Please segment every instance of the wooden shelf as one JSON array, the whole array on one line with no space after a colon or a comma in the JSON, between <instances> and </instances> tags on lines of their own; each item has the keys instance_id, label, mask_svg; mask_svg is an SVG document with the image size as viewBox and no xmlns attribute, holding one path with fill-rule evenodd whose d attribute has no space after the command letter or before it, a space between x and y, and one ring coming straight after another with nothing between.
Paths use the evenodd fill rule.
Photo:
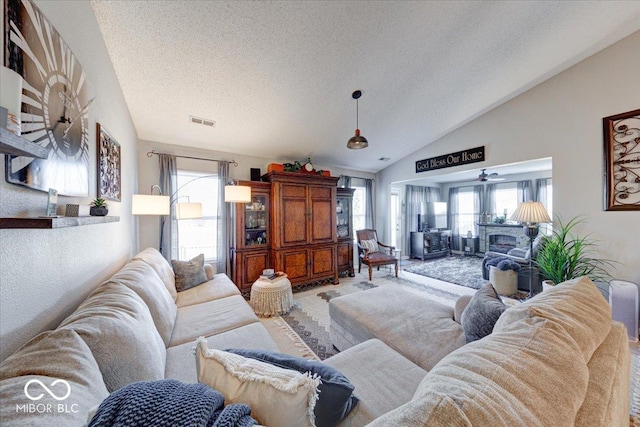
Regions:
<instances>
[{"instance_id":1,"label":"wooden shelf","mask_svg":"<svg viewBox=\"0 0 640 427\"><path fill-rule=\"evenodd\" d=\"M0 218L0 229L49 229L71 227L117 222L121 221L119 216L84 216L82 217L38 217L16 218L6 217Z\"/></svg>"},{"instance_id":2,"label":"wooden shelf","mask_svg":"<svg viewBox=\"0 0 640 427\"><path fill-rule=\"evenodd\" d=\"M0 153L18 156L22 156L46 159L49 151L45 148L20 136L14 134L3 128L0 128Z\"/></svg>"}]
</instances>

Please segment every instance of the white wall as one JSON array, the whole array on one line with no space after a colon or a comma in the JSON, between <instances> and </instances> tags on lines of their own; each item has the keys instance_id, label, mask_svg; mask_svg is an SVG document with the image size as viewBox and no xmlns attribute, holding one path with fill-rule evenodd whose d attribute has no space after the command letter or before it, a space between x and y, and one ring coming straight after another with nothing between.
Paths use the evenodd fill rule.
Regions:
<instances>
[{"instance_id":1,"label":"white wall","mask_svg":"<svg viewBox=\"0 0 640 427\"><path fill-rule=\"evenodd\" d=\"M62 36L78 59L88 78L90 96L97 97L89 112L90 129L95 129L96 122L100 122L120 144L122 151L122 203L109 202L110 215L120 215L120 222L71 228L48 230L0 230L0 360L4 359L28 340L43 330L54 328L102 281L106 279L124 264L134 251L136 230L130 213L131 191L137 187L137 136L89 2L61 1L52 2L38 1L36 3ZM44 215L47 201L46 193L6 183L4 179L4 156L0 154L0 217ZM59 197L59 204L76 203L87 205L96 195L96 148L95 131L89 132L90 144L90 198Z\"/></svg>"},{"instance_id":2,"label":"white wall","mask_svg":"<svg viewBox=\"0 0 640 427\"><path fill-rule=\"evenodd\" d=\"M234 160L238 163L238 167L230 166L230 178L241 180L250 180L250 168L257 168L261 169L261 174L266 174L268 163L282 163L282 160L262 158L212 150L206 150L176 145L147 141L140 141L138 154L139 168L139 184L138 193L143 194L150 194L151 186L159 183L159 168L157 156L149 157L145 154L152 150L163 153L186 156L225 160L229 161ZM139 248L153 247L158 249L159 241L159 217L147 216L140 216L138 220L139 228ZM178 158L177 162L179 168L215 173L217 169L216 163ZM332 176L348 175L374 179L374 174L313 163L315 170L329 170ZM305 160L292 158L284 162L300 161Z\"/></svg>"},{"instance_id":3,"label":"white wall","mask_svg":"<svg viewBox=\"0 0 640 427\"><path fill-rule=\"evenodd\" d=\"M391 182L414 179L434 172L415 174L415 161L482 145L486 147L486 161L451 169L461 170L495 166L540 158L553 157L553 169L554 211L566 219L583 214L589 220L581 229L581 233L590 233L593 238L600 240L599 254L603 257L619 261L618 268L611 274L618 278L640 283L640 211L608 212L603 210L603 143L602 118L608 116L640 108L640 85L638 81L640 66L640 31L630 36L576 65L383 170L377 174L377 198L379 207L386 205ZM379 210L377 223L387 226L386 212Z\"/></svg>"}]
</instances>

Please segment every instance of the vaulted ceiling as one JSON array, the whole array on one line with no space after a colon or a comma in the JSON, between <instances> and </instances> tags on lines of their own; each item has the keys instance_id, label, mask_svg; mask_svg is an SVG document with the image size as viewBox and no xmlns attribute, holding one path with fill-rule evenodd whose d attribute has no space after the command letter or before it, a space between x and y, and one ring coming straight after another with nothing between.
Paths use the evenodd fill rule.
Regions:
<instances>
[{"instance_id":1,"label":"vaulted ceiling","mask_svg":"<svg viewBox=\"0 0 640 427\"><path fill-rule=\"evenodd\" d=\"M626 36L640 29L640 2L596 1L239 1L92 1L94 11L140 139L289 161L311 157L314 163L375 172ZM345 147L356 126L356 104L350 94L358 88L364 93L359 101L359 128L370 143L367 149L355 151ZM215 128L189 123L189 115L215 120Z\"/></svg>"}]
</instances>

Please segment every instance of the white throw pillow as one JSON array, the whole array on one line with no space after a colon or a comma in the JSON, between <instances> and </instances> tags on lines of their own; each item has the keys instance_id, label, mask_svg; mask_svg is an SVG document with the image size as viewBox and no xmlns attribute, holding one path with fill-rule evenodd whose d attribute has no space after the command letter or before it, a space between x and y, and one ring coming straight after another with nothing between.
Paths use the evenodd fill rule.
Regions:
<instances>
[{"instance_id":1,"label":"white throw pillow","mask_svg":"<svg viewBox=\"0 0 640 427\"><path fill-rule=\"evenodd\" d=\"M196 351L196 361L198 381L208 385L223 394L226 404L235 403L244 403L250 406L252 415L261 425L284 427L300 427L315 426L314 410L318 395L318 389L321 379L316 375L312 377L309 373L303 374L293 370L285 369L266 363L216 349L208 349L206 338L200 337L197 342Z\"/></svg>"},{"instance_id":2,"label":"white throw pillow","mask_svg":"<svg viewBox=\"0 0 640 427\"><path fill-rule=\"evenodd\" d=\"M376 240L362 240L360 243L362 247L363 247L369 251L369 253L378 252L379 248L378 244Z\"/></svg>"}]
</instances>

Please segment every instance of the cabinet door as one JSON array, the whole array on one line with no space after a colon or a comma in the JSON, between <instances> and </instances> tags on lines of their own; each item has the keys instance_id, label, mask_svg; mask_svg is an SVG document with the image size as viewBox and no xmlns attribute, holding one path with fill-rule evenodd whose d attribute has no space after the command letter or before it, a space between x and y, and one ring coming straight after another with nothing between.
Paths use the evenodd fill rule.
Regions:
<instances>
[{"instance_id":1,"label":"cabinet door","mask_svg":"<svg viewBox=\"0 0 640 427\"><path fill-rule=\"evenodd\" d=\"M340 242L337 246L337 263L338 271L341 272L348 271L349 276L353 276L353 244L350 242Z\"/></svg>"},{"instance_id":2,"label":"cabinet door","mask_svg":"<svg viewBox=\"0 0 640 427\"><path fill-rule=\"evenodd\" d=\"M297 245L307 243L307 220L308 216L307 201L307 186L303 185L283 184L279 184L281 192L281 202L280 200L281 211L279 211L281 228L280 232L281 246L286 246Z\"/></svg>"},{"instance_id":3,"label":"cabinet door","mask_svg":"<svg viewBox=\"0 0 640 427\"><path fill-rule=\"evenodd\" d=\"M336 227L335 223L336 219L335 210L335 188L323 186L314 186L310 185L309 188L310 219L311 223L310 226L311 234L309 237L309 243L313 244L322 243L330 243L336 241Z\"/></svg>"},{"instance_id":4,"label":"cabinet door","mask_svg":"<svg viewBox=\"0 0 640 427\"><path fill-rule=\"evenodd\" d=\"M235 269L234 279L238 288L242 291L246 291L251 289L251 285L256 281L265 269L269 268L269 258L267 250L263 251L236 252Z\"/></svg>"},{"instance_id":5,"label":"cabinet door","mask_svg":"<svg viewBox=\"0 0 640 427\"><path fill-rule=\"evenodd\" d=\"M312 277L317 278L321 276L329 276L334 274L336 270L336 254L335 250L336 246L324 246L322 247L310 249L311 261Z\"/></svg>"},{"instance_id":6,"label":"cabinet door","mask_svg":"<svg viewBox=\"0 0 640 427\"><path fill-rule=\"evenodd\" d=\"M286 272L290 281L293 283L297 283L305 281L310 277L310 273L308 251L307 249L294 249L292 250L287 250L277 251L276 255L277 259L277 269Z\"/></svg>"}]
</instances>

